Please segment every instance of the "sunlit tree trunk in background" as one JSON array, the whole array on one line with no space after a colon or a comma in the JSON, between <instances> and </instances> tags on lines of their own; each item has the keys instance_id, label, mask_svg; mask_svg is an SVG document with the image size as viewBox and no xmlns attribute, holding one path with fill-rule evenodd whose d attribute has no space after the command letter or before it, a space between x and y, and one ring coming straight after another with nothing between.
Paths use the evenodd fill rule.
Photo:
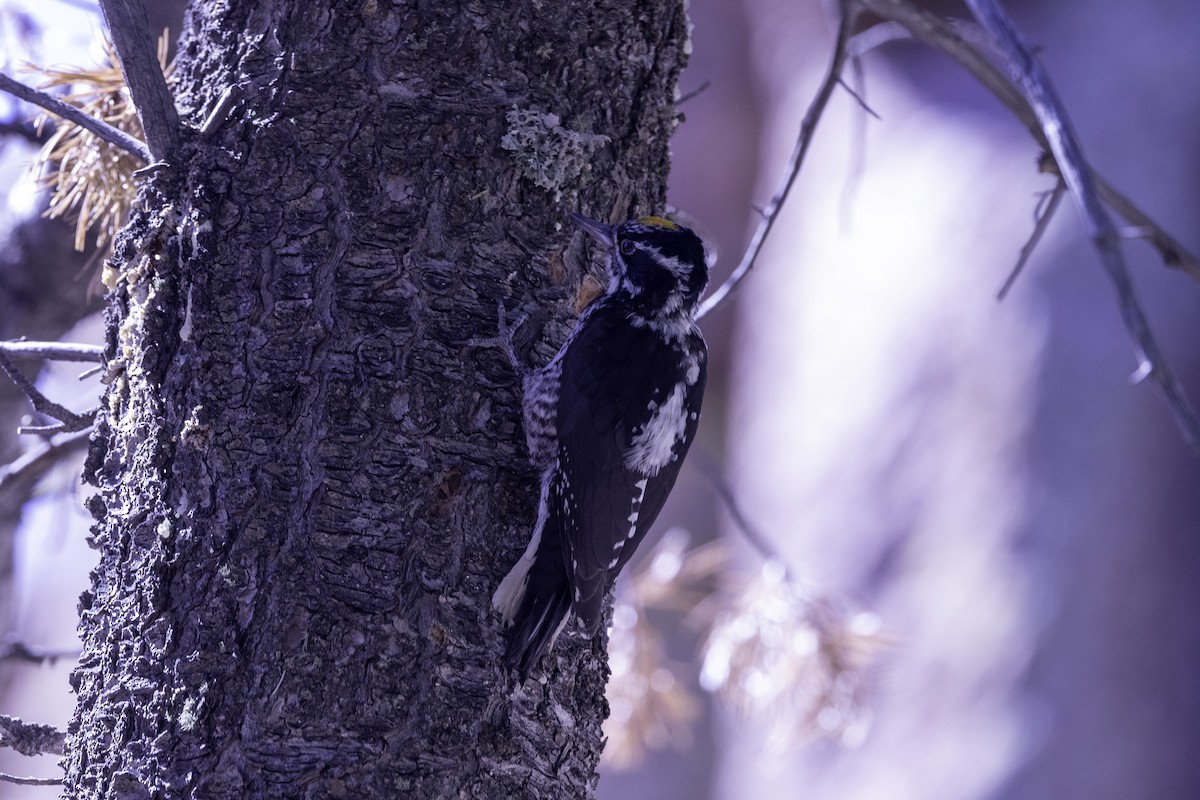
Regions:
<instances>
[{"instance_id":1,"label":"sunlit tree trunk in background","mask_svg":"<svg viewBox=\"0 0 1200 800\"><path fill-rule=\"evenodd\" d=\"M521 5L249 2L195 2L185 26L175 89L181 114L196 128L234 91L207 131L189 136L179 156L148 178L139 211L118 244L110 278L108 391L89 464L100 563L82 606L83 657L73 680L80 701L71 729L67 784L74 797L580 797L592 793L605 711L603 641L563 635L545 681L514 692L498 670L500 638L489 595L526 542L537 498L520 441L517 382L503 357L465 342L495 333L498 301L515 313L534 312L522 339L543 360L564 335L583 268L564 215L575 207L611 219L662 208L674 89L686 48L683 5L673 0L607 7L578 2Z\"/></svg>"}]
</instances>

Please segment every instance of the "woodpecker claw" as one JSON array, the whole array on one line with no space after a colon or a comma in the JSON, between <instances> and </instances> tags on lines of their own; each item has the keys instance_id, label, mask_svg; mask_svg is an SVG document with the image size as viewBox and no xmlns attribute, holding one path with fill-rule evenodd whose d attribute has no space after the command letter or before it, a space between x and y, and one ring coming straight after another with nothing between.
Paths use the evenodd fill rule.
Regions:
<instances>
[{"instance_id":1,"label":"woodpecker claw","mask_svg":"<svg viewBox=\"0 0 1200 800\"><path fill-rule=\"evenodd\" d=\"M475 347L483 347L501 350L506 356L515 373L521 378L530 370L522 364L517 356L513 342L516 334L528 319L529 314L521 314L510 327L507 317L507 312L502 299L497 304L498 312L497 335L492 337L478 337L467 340L466 344Z\"/></svg>"}]
</instances>

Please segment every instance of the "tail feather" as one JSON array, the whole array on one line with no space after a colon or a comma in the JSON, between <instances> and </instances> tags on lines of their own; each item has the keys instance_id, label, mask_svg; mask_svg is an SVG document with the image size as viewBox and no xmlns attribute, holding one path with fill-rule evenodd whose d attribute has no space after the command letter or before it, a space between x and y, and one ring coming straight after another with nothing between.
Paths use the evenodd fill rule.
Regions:
<instances>
[{"instance_id":1,"label":"tail feather","mask_svg":"<svg viewBox=\"0 0 1200 800\"><path fill-rule=\"evenodd\" d=\"M507 670L516 671L523 682L552 646L568 619L572 609L572 591L570 577L565 563L562 537L561 498L554 494L553 469L548 469L543 476L538 516L530 542L524 554L501 583L493 596L493 604L509 628L504 659Z\"/></svg>"},{"instance_id":2,"label":"tail feather","mask_svg":"<svg viewBox=\"0 0 1200 800\"><path fill-rule=\"evenodd\" d=\"M508 635L505 654L505 664L508 669L516 671L523 682L551 647L567 621L571 608L570 587L564 580L561 585L545 593L527 592Z\"/></svg>"}]
</instances>

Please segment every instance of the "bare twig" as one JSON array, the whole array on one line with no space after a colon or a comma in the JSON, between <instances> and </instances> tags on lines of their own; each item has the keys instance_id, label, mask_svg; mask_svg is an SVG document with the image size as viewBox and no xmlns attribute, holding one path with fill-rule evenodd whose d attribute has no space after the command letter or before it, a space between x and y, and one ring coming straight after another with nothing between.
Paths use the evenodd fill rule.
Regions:
<instances>
[{"instance_id":1,"label":"bare twig","mask_svg":"<svg viewBox=\"0 0 1200 800\"><path fill-rule=\"evenodd\" d=\"M100 346L76 343L10 341L0 342L0 352L15 360L43 360L77 362L99 362L103 360L104 348Z\"/></svg>"},{"instance_id":2,"label":"bare twig","mask_svg":"<svg viewBox=\"0 0 1200 800\"><path fill-rule=\"evenodd\" d=\"M783 178L770 202L764 210L760 221L741 261L727 280L704 300L697 314L697 319L703 318L723 302L752 269L788 195L796 179L818 123L834 90L841 82L841 73L848 54L847 47L857 16L857 8L843 0L838 3L841 15L833 55L817 94L804 115L797 140Z\"/></svg>"},{"instance_id":3,"label":"bare twig","mask_svg":"<svg viewBox=\"0 0 1200 800\"><path fill-rule=\"evenodd\" d=\"M860 107L859 112L854 114L850 146L850 163L848 167L846 180L842 190L839 213L840 227L844 230L849 230L852 207L865 169L868 125L867 114L880 118L869 107L866 102L866 87L865 76L861 56L849 55L848 60L855 88L849 92L857 100Z\"/></svg>"},{"instance_id":4,"label":"bare twig","mask_svg":"<svg viewBox=\"0 0 1200 800\"><path fill-rule=\"evenodd\" d=\"M60 785L64 782L62 778L47 778L25 777L17 776L4 773L0 773L0 782L5 782L24 785L44 785L49 786L56 785Z\"/></svg>"},{"instance_id":5,"label":"bare twig","mask_svg":"<svg viewBox=\"0 0 1200 800\"><path fill-rule=\"evenodd\" d=\"M778 562L784 570L784 577L791 581L794 577L794 573L784 557L763 533L757 529L744 514L732 488L714 458L700 447L694 447L689 463L696 465L700 471L709 482L729 514L736 528L766 562Z\"/></svg>"},{"instance_id":6,"label":"bare twig","mask_svg":"<svg viewBox=\"0 0 1200 800\"><path fill-rule=\"evenodd\" d=\"M0 643L0 660L20 661L36 665L53 664L62 659L78 659L81 653L79 649L65 650L45 650L31 647L23 642L14 640L10 640Z\"/></svg>"},{"instance_id":7,"label":"bare twig","mask_svg":"<svg viewBox=\"0 0 1200 800\"><path fill-rule=\"evenodd\" d=\"M83 430L51 439L25 453L10 463L0 467L0 495L21 486L30 487L65 457L87 446L91 431Z\"/></svg>"},{"instance_id":8,"label":"bare twig","mask_svg":"<svg viewBox=\"0 0 1200 800\"><path fill-rule=\"evenodd\" d=\"M23 139L31 144L42 144L48 134L41 133L35 125L30 122L14 119L0 122L0 137L16 136Z\"/></svg>"},{"instance_id":9,"label":"bare twig","mask_svg":"<svg viewBox=\"0 0 1200 800\"><path fill-rule=\"evenodd\" d=\"M79 420L65 421L44 425L22 425L17 427L17 433L23 435L34 435L46 437L61 433L82 432L94 425L96 416L100 410L98 405L77 415Z\"/></svg>"},{"instance_id":10,"label":"bare twig","mask_svg":"<svg viewBox=\"0 0 1200 800\"><path fill-rule=\"evenodd\" d=\"M1170 235L1131 201L1113 187L1100 175L1093 171L1092 176L1101 199L1133 226L1145 232L1143 238L1158 251L1165 265L1180 270L1200 283L1200 260L1183 245Z\"/></svg>"},{"instance_id":11,"label":"bare twig","mask_svg":"<svg viewBox=\"0 0 1200 800\"><path fill-rule=\"evenodd\" d=\"M843 79L839 78L839 84L857 103L866 114L878 120L882 119L879 114L872 109L867 103L865 99L865 93L862 88L864 82L859 79L862 77L861 63L858 58L853 57L849 59L856 78L857 87L853 87L846 83Z\"/></svg>"},{"instance_id":12,"label":"bare twig","mask_svg":"<svg viewBox=\"0 0 1200 800\"><path fill-rule=\"evenodd\" d=\"M128 152L149 164L153 160L146 145L135 138L111 126L84 113L77 108L50 95L27 86L0 73L0 89L28 102L38 106L55 115L73 122L107 142Z\"/></svg>"},{"instance_id":13,"label":"bare twig","mask_svg":"<svg viewBox=\"0 0 1200 800\"><path fill-rule=\"evenodd\" d=\"M1066 190L1065 183L1060 179L1048 196L1039 206L1035 213L1035 226L1029 238L1021 249L1017 262L998 292L997 299L1002 301L1011 289L1046 230Z\"/></svg>"},{"instance_id":14,"label":"bare twig","mask_svg":"<svg viewBox=\"0 0 1200 800\"><path fill-rule=\"evenodd\" d=\"M1007 60L1010 68L1037 117L1042 131L1088 233L1117 292L1119 304L1126 327L1138 350L1139 374L1144 373L1160 386L1188 444L1200 456L1200 423L1179 381L1168 366L1152 333L1133 288L1121 250L1118 233L1098 194L1092 175L1063 107L1046 73L1001 6L993 0L966 0L967 5Z\"/></svg>"},{"instance_id":15,"label":"bare twig","mask_svg":"<svg viewBox=\"0 0 1200 800\"><path fill-rule=\"evenodd\" d=\"M912 35L902 24L892 21L875 24L854 35L848 44L848 52L851 59L859 59L868 52L884 44L894 41L911 39Z\"/></svg>"},{"instance_id":16,"label":"bare twig","mask_svg":"<svg viewBox=\"0 0 1200 800\"><path fill-rule=\"evenodd\" d=\"M675 107L677 108L700 95L711 87L711 81L705 79L698 87L683 95L675 101Z\"/></svg>"},{"instance_id":17,"label":"bare twig","mask_svg":"<svg viewBox=\"0 0 1200 800\"><path fill-rule=\"evenodd\" d=\"M84 415L77 414L46 398L12 363L4 352L0 349L0 368L22 391L30 401L36 411L61 421L62 426L52 426L52 430L38 431L31 428L23 428L21 432L51 432L59 430L69 432L85 430L93 423L94 414Z\"/></svg>"},{"instance_id":18,"label":"bare twig","mask_svg":"<svg viewBox=\"0 0 1200 800\"><path fill-rule=\"evenodd\" d=\"M100 6L135 106L138 110L149 149L155 159L162 160L169 158L179 144L181 122L171 93L161 70L149 28L148 19L143 0L100 0Z\"/></svg>"},{"instance_id":19,"label":"bare twig","mask_svg":"<svg viewBox=\"0 0 1200 800\"><path fill-rule=\"evenodd\" d=\"M26 756L33 756L43 754L64 755L65 733L49 725L30 723L15 717L0 714L0 746L9 747Z\"/></svg>"}]
</instances>

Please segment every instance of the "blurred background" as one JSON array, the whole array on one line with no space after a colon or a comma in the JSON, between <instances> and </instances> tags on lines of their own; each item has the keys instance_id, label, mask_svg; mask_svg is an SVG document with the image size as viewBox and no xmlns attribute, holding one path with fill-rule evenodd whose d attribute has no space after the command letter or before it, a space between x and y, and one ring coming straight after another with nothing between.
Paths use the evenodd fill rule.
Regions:
<instances>
[{"instance_id":1,"label":"blurred background","mask_svg":"<svg viewBox=\"0 0 1200 800\"><path fill-rule=\"evenodd\" d=\"M914 42L896 40L864 56L865 100L879 118L869 118L845 90L835 93L787 206L750 280L703 324L714 357L700 441L657 528L686 530L694 543L725 539L737 568L753 575L762 565L697 465L705 457L717 464L746 516L812 590L878 621L883 644L861 677L861 722L843 737L778 739L776 722L738 713L699 687L698 634L672 617L657 620L692 718L660 746L602 772L599 794L604 800L773 798L914 800L1200 798L1200 465L1186 450L1156 389L1129 383L1136 364L1112 291L1068 199L1007 299L995 299L1030 232L1039 196L1054 184L1034 168L1039 150L1021 126L949 58ZM1195 253L1200 249L1200 4L1185 0L1009 2L1005 3L1047 67L1094 167ZM763 205L770 199L830 54L833 20L816 0L689 0L694 50L680 86L685 119L675 138L669 201L695 218L720 252L714 285L737 263ZM91 564L74 463L45 479L18 515L25 488L0 487L0 614L8 644L0 665L0 712L66 727L77 598ZM0 337L100 342L83 256L72 253L70 227L38 217L42 204L20 173L35 147L14 106L0 97L0 189L7 190L0 230ZM95 6L86 0L0 1L4 72L21 62L85 65L97 58ZM1192 396L1200 396L1200 290L1140 241L1124 248L1155 332ZM97 390L75 380L80 368L64 365L41 377L49 393L77 410L91 406ZM0 772L53 775L54 758L28 759L0 749ZM6 381L0 381L0 420L18 420L27 406ZM0 424L0 464L30 447ZM0 786L0 797L55 796L54 788ZM181 2L149 4L174 31ZM965 16L958 3L929 3L935 12ZM14 643L60 659L30 661Z\"/></svg>"}]
</instances>

